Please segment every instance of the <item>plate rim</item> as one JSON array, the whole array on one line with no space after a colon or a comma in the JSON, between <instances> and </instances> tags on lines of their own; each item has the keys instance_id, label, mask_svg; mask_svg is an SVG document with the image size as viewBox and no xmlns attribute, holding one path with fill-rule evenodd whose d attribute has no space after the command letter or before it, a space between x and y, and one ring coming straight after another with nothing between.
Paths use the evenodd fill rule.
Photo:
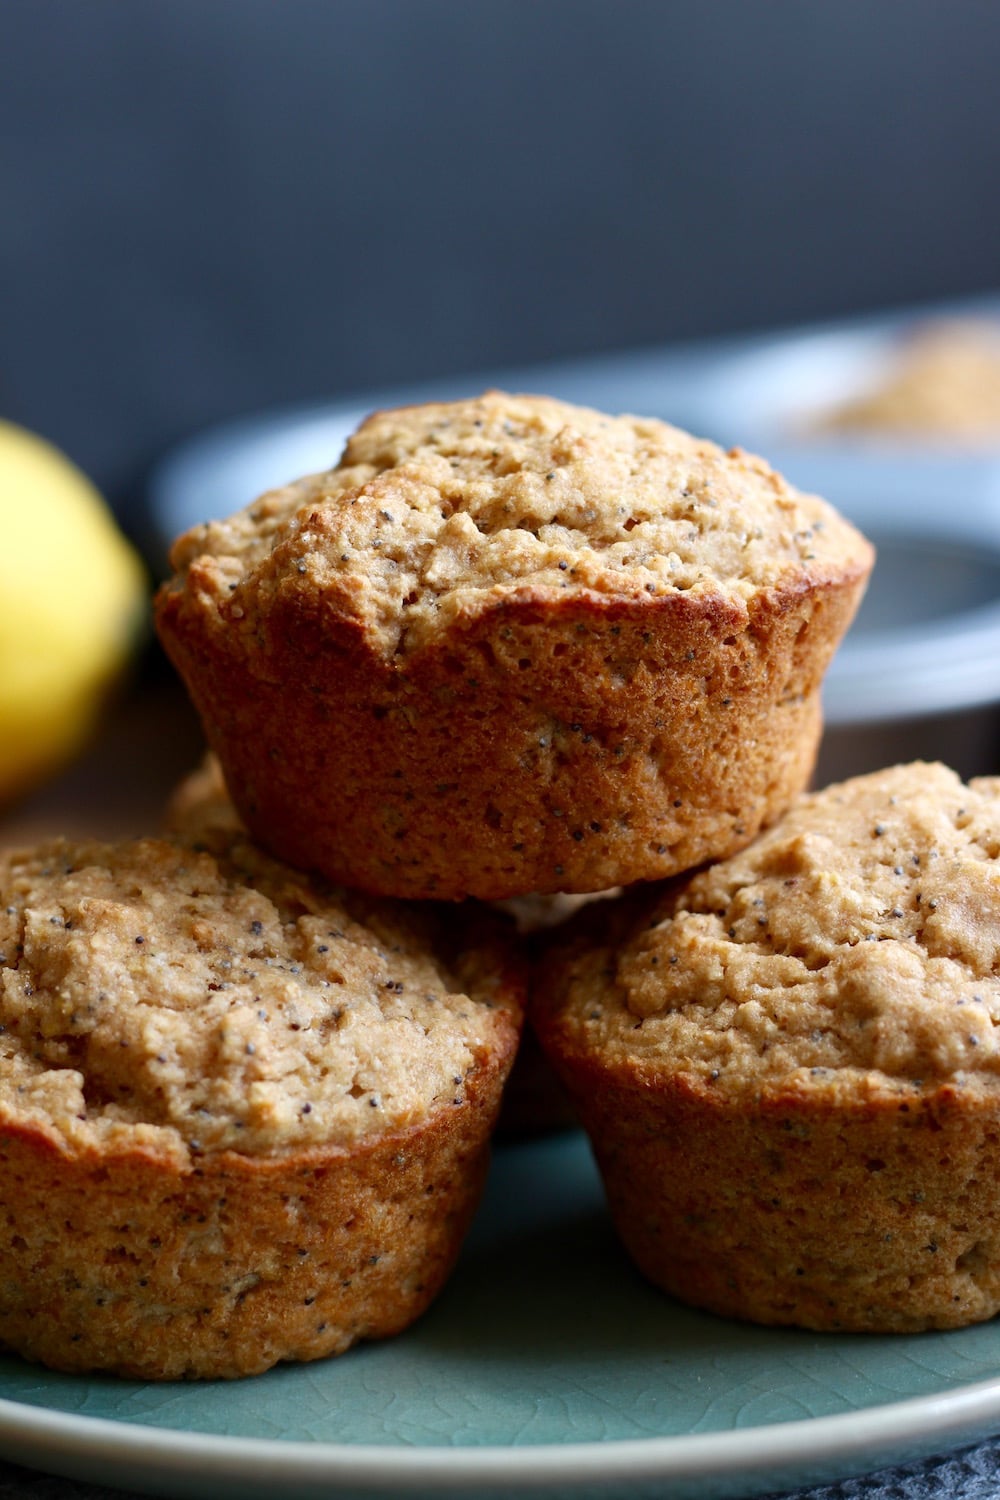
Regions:
<instances>
[{"instance_id":1,"label":"plate rim","mask_svg":"<svg viewBox=\"0 0 1000 1500\"><path fill-rule=\"evenodd\" d=\"M556 1488L567 1484L725 1479L834 1464L841 1475L870 1456L870 1471L899 1458L898 1447L919 1438L913 1459L1000 1430L1000 1368L995 1376L946 1390L821 1416L699 1433L586 1442L464 1445L353 1444L208 1433L61 1411L0 1396L0 1453L31 1464L24 1456L34 1442L41 1458L33 1467L45 1469L47 1459L76 1460L120 1467L138 1462L159 1476L296 1481L337 1486L391 1484L399 1494L434 1485L445 1488L501 1482L509 1488Z\"/></svg>"}]
</instances>

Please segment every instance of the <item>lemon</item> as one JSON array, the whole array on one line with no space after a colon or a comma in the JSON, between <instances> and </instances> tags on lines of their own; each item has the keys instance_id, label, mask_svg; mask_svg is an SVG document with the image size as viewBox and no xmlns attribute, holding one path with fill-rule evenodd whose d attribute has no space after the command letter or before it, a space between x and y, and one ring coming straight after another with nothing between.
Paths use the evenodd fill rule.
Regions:
<instances>
[{"instance_id":1,"label":"lemon","mask_svg":"<svg viewBox=\"0 0 1000 1500\"><path fill-rule=\"evenodd\" d=\"M71 757L92 731L107 688L126 661L145 611L146 581L142 563L118 529L102 498L82 473L50 444L24 429L0 420L0 799L4 800L28 787Z\"/></svg>"}]
</instances>

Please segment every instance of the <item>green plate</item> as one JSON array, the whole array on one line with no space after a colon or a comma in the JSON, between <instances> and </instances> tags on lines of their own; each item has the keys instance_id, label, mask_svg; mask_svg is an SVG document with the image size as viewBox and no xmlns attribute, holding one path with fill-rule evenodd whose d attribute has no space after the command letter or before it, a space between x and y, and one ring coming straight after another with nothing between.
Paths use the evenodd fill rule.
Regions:
<instances>
[{"instance_id":1,"label":"green plate","mask_svg":"<svg viewBox=\"0 0 1000 1500\"><path fill-rule=\"evenodd\" d=\"M13 1358L0 1359L0 1453L8 1459L57 1472L167 1495L235 1497L474 1495L729 1496L824 1481L968 1441L1000 1427L1000 1326L991 1323L953 1333L903 1337L837 1336L753 1328L686 1310L648 1287L631 1268L613 1237L586 1142L572 1134L498 1149L485 1201L450 1287L416 1327L393 1341L360 1347L341 1359L281 1368L242 1382L156 1385L52 1374Z\"/></svg>"}]
</instances>

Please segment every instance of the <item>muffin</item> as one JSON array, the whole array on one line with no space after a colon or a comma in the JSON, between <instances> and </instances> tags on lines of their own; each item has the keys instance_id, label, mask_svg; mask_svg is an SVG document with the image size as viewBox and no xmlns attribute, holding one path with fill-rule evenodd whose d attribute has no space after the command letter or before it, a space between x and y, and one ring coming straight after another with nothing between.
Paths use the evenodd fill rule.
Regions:
<instances>
[{"instance_id":1,"label":"muffin","mask_svg":"<svg viewBox=\"0 0 1000 1500\"><path fill-rule=\"evenodd\" d=\"M523 989L502 930L482 915L456 941L438 908L411 909L331 890L268 859L239 832L205 828L195 842L153 838L120 845L57 843L0 859L0 1200L5 1206L0 1283L0 1343L29 1358L66 1371L103 1370L142 1379L238 1376L260 1372L279 1360L312 1360L403 1329L426 1307L449 1273L480 1194L500 1091L517 1043Z\"/></svg>"},{"instance_id":2,"label":"muffin","mask_svg":"<svg viewBox=\"0 0 1000 1500\"><path fill-rule=\"evenodd\" d=\"M759 459L717 448L655 420L610 417L548 399L491 393L476 399L376 413L354 433L337 468L271 493L228 520L196 528L174 544L175 576L158 594L160 637L191 692L240 814L255 837L284 860L372 894L449 899L592 891L668 875L735 851L787 806L809 777L820 732L820 680L857 604L873 560L869 544L821 500L799 494Z\"/></svg>"},{"instance_id":3,"label":"muffin","mask_svg":"<svg viewBox=\"0 0 1000 1500\"><path fill-rule=\"evenodd\" d=\"M963 783L944 766L915 764L868 775L805 798L749 849L688 879L614 906L600 935L580 929L547 959L534 1022L589 1132L619 1234L641 1272L686 1302L733 1317L819 1329L894 1331L948 1328L992 1317L1000 1308L1000 1067L1000 778Z\"/></svg>"},{"instance_id":4,"label":"muffin","mask_svg":"<svg viewBox=\"0 0 1000 1500\"><path fill-rule=\"evenodd\" d=\"M996 321L941 319L918 326L900 344L884 372L877 371L871 387L823 415L819 429L836 433L977 446L1000 439L1000 325Z\"/></svg>"}]
</instances>

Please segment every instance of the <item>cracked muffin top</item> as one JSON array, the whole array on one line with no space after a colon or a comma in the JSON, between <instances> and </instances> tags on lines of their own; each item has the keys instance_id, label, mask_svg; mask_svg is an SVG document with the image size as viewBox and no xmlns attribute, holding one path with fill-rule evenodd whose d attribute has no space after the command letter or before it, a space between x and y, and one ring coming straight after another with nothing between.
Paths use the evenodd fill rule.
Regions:
<instances>
[{"instance_id":1,"label":"cracked muffin top","mask_svg":"<svg viewBox=\"0 0 1000 1500\"><path fill-rule=\"evenodd\" d=\"M836 1088L865 1078L870 1089L931 1086L949 1080L1000 1087L1000 777L964 783L945 766L916 763L864 776L801 799L783 819L742 852L672 886L630 919L621 907L603 939L583 936L550 970L545 1007L574 1045L635 1068L685 1074L737 1097L755 1096L773 1084L788 1090Z\"/></svg>"},{"instance_id":2,"label":"cracked muffin top","mask_svg":"<svg viewBox=\"0 0 1000 1500\"><path fill-rule=\"evenodd\" d=\"M492 936L465 951L444 932L441 911L371 899L325 886L266 857L238 830L200 827L196 843L172 837L112 845L62 842L0 857L0 1118L5 1128L43 1129L60 1149L137 1148L175 1159L229 1149L269 1157L308 1147L352 1146L372 1136L423 1122L431 1111L463 1102L468 1077L486 1056L512 1047L519 1015Z\"/></svg>"},{"instance_id":3,"label":"cracked muffin top","mask_svg":"<svg viewBox=\"0 0 1000 1500\"><path fill-rule=\"evenodd\" d=\"M459 618L510 593L557 601L569 590L630 598L656 597L683 592L723 594L740 601L796 575L817 582L870 568L872 550L856 531L822 500L797 492L761 459L715 446L657 420L609 416L547 398L490 392L476 399L376 412L350 439L338 467L270 493L227 520L194 528L176 542L171 559L181 584L225 607L226 616L249 630L278 595L296 591L360 620L386 655L412 653Z\"/></svg>"}]
</instances>

